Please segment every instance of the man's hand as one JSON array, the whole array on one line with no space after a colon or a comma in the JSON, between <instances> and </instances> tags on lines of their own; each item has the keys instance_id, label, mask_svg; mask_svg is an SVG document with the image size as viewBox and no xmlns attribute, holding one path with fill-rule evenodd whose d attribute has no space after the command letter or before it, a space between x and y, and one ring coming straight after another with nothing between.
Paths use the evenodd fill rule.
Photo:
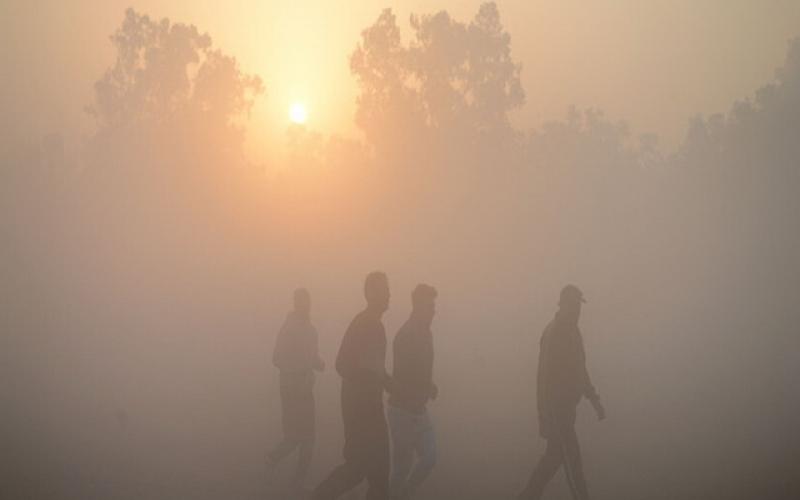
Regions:
<instances>
[{"instance_id":1,"label":"man's hand","mask_svg":"<svg viewBox=\"0 0 800 500\"><path fill-rule=\"evenodd\" d=\"M438 396L439 392L438 387L435 383L431 383L430 394L430 399L432 400L436 400Z\"/></svg>"},{"instance_id":2,"label":"man's hand","mask_svg":"<svg viewBox=\"0 0 800 500\"><path fill-rule=\"evenodd\" d=\"M606 418L606 414L605 409L600 400L599 396L596 396L590 400L590 401L597 415L598 420L601 421Z\"/></svg>"}]
</instances>

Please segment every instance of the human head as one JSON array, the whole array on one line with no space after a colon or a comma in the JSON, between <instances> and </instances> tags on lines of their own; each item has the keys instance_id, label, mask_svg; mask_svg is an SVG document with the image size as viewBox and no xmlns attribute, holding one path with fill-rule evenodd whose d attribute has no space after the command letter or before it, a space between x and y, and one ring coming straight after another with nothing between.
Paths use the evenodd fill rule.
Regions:
<instances>
[{"instance_id":1,"label":"human head","mask_svg":"<svg viewBox=\"0 0 800 500\"><path fill-rule=\"evenodd\" d=\"M294 292L293 297L294 311L305 316L310 314L311 301L309 291L305 288L297 288Z\"/></svg>"},{"instance_id":2,"label":"human head","mask_svg":"<svg viewBox=\"0 0 800 500\"><path fill-rule=\"evenodd\" d=\"M367 275L364 285L364 294L368 304L368 308L380 313L384 312L388 309L390 296L388 279L385 273L378 271L373 271Z\"/></svg>"},{"instance_id":3,"label":"human head","mask_svg":"<svg viewBox=\"0 0 800 500\"><path fill-rule=\"evenodd\" d=\"M583 292L576 286L568 283L560 292L559 305L561 311L577 318L580 314L582 304L586 302L583 296Z\"/></svg>"},{"instance_id":4,"label":"human head","mask_svg":"<svg viewBox=\"0 0 800 500\"><path fill-rule=\"evenodd\" d=\"M412 292L412 314L428 323L432 321L435 314L435 301L438 295L437 290L432 286L425 284L418 284Z\"/></svg>"}]
</instances>

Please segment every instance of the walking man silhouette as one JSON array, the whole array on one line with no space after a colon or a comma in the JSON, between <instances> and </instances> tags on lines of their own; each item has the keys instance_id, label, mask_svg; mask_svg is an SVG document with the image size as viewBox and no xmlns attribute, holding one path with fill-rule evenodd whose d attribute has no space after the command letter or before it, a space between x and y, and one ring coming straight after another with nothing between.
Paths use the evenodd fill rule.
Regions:
<instances>
[{"instance_id":1,"label":"walking man silhouette","mask_svg":"<svg viewBox=\"0 0 800 500\"><path fill-rule=\"evenodd\" d=\"M284 458L299 448L299 456L293 483L298 489L302 488L306 478L312 457L315 435L315 406L313 387L315 379L314 371L322 371L325 366L318 353L318 334L310 319L310 294L306 289L300 288L294 291L293 309L288 315L278 335L273 353L273 363L279 370L280 391L282 407L283 439L268 456L268 465L271 470Z\"/></svg>"},{"instance_id":2,"label":"walking man silhouette","mask_svg":"<svg viewBox=\"0 0 800 500\"><path fill-rule=\"evenodd\" d=\"M386 336L381 317L388 308L390 296L388 280L383 272L372 272L366 278L364 288L367 308L355 316L344 335L336 361L336 368L342 379L341 400L345 440L343 453L345 462L336 468L315 490L312 497L317 500L332 500L352 489L366 479L368 483L367 500L386 500L389 493L389 439L382 394L389 386L391 379L385 370Z\"/></svg>"},{"instance_id":3,"label":"walking man silhouette","mask_svg":"<svg viewBox=\"0 0 800 500\"><path fill-rule=\"evenodd\" d=\"M393 342L392 392L389 398L387 413L392 439L392 470L390 486L393 499L408 499L429 475L436 462L436 446L434 429L426 407L428 401L436 398L439 390L432 380L434 353L431 326L435 313L435 300L438 292L429 285L419 284L412 293L412 313L396 335ZM415 453L417 460L414 464Z\"/></svg>"},{"instance_id":4,"label":"walking man silhouette","mask_svg":"<svg viewBox=\"0 0 800 500\"><path fill-rule=\"evenodd\" d=\"M559 308L554 318L547 326L541 338L537 383L537 399L540 433L547 441L545 453L531 474L528 484L518 498L527 500L539 499L546 485L562 465L573 497L577 500L588 500L588 491L582 468L582 461L575 428L576 408L583 396L591 402L599 420L605 419L605 410L587 372L583 342L578 323L582 305L585 301L582 293L575 285L566 285L560 293Z\"/></svg>"}]
</instances>

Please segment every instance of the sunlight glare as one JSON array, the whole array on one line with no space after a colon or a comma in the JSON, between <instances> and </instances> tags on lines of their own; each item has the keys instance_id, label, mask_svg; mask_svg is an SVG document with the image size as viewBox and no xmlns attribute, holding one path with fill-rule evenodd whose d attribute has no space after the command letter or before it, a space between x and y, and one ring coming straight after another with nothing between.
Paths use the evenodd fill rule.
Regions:
<instances>
[{"instance_id":1,"label":"sunlight glare","mask_svg":"<svg viewBox=\"0 0 800 500\"><path fill-rule=\"evenodd\" d=\"M306 107L304 103L300 102L296 102L291 105L289 112L289 117L292 122L296 124L304 124L307 120L308 116L308 112Z\"/></svg>"}]
</instances>

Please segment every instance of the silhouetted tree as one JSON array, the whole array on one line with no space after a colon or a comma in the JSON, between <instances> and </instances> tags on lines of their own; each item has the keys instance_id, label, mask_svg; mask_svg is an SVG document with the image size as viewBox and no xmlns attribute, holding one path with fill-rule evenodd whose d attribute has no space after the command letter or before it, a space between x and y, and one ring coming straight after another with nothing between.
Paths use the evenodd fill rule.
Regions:
<instances>
[{"instance_id":1,"label":"silhouetted tree","mask_svg":"<svg viewBox=\"0 0 800 500\"><path fill-rule=\"evenodd\" d=\"M776 71L775 81L758 89L752 98L737 101L726 114L693 117L675 166L686 169L695 186L698 213L704 217L707 233L715 236L719 246L717 260L723 260L734 275L743 276L742 281L750 286L763 286L763 293L750 292L755 296L765 297L782 286L785 294L797 296L795 290L796 275L786 271L796 267L794 263L800 248L800 234L796 220L800 207L800 179L798 131L800 127L800 37L790 41L784 65ZM777 304L771 303L762 305L766 311ZM785 324L774 330L783 329L788 333L789 327Z\"/></svg>"},{"instance_id":2,"label":"silhouetted tree","mask_svg":"<svg viewBox=\"0 0 800 500\"><path fill-rule=\"evenodd\" d=\"M115 147L130 139L157 138L167 135L171 144L204 150L213 149L230 154L240 153L244 133L237 122L249 112L256 97L264 91L260 78L242 73L235 59L213 48L210 36L199 32L195 26L169 22L168 18L157 21L128 8L121 26L110 38L117 52L115 62L96 83L94 103L86 109L96 120L98 127L96 142L110 141L110 146Z\"/></svg>"},{"instance_id":3,"label":"silhouetted tree","mask_svg":"<svg viewBox=\"0 0 800 500\"><path fill-rule=\"evenodd\" d=\"M520 67L510 56L510 36L503 29L495 3L484 3L471 23L467 24L453 20L445 10L432 15L411 15L410 22L415 38L406 46L402 42L395 17L390 9L384 10L375 23L362 32L362 39L351 56L351 69L360 87L356 118L357 124L365 131L368 141L380 150L391 150L398 146L425 148L438 139L463 139L472 135L503 134L511 132L507 114L524 103L524 94L520 81Z\"/></svg>"},{"instance_id":4,"label":"silhouetted tree","mask_svg":"<svg viewBox=\"0 0 800 500\"><path fill-rule=\"evenodd\" d=\"M590 169L605 169L604 175L611 175L611 169L635 165L637 158L637 150L631 143L628 125L623 121L614 122L608 119L602 111L594 109L581 110L571 107L564 121L550 121L545 123L540 130L533 131L528 140L528 160L536 168L577 168L581 170Z\"/></svg>"},{"instance_id":5,"label":"silhouetted tree","mask_svg":"<svg viewBox=\"0 0 800 500\"><path fill-rule=\"evenodd\" d=\"M800 155L800 143L797 139L800 128L800 37L790 41L784 66L777 70L775 81L760 88L752 98L735 102L727 114L716 114L706 118L698 116L691 120L685 140L678 154L679 165L689 168L698 182L711 198L719 218L715 227L725 227L724 220L739 220L736 231L745 231L748 226L752 232L748 237L751 243L764 242L767 234L772 240L778 234L792 242L796 230L787 231L778 225L794 216L800 208L796 194L800 188L800 171L797 160Z\"/></svg>"},{"instance_id":6,"label":"silhouetted tree","mask_svg":"<svg viewBox=\"0 0 800 500\"><path fill-rule=\"evenodd\" d=\"M361 91L357 99L356 124L365 131L368 142L380 148L392 143L399 134L405 137L420 130L424 123L422 111L417 93L410 83L411 73L409 69L407 49L402 45L399 28L396 23L396 18L390 9L385 9L374 24L363 31L361 35L362 39L351 56L350 67Z\"/></svg>"},{"instance_id":7,"label":"silhouetted tree","mask_svg":"<svg viewBox=\"0 0 800 500\"><path fill-rule=\"evenodd\" d=\"M498 9L494 3L484 3L469 26L453 21L445 11L433 15L411 16L411 24L415 32L415 40L410 46L411 62L415 77L419 80L422 101L427 110L429 124L433 126L456 128L466 126L482 132L505 130L509 128L507 113L521 106L524 102L524 93L520 80L520 65L514 62L510 54L510 36L502 26Z\"/></svg>"},{"instance_id":8,"label":"silhouetted tree","mask_svg":"<svg viewBox=\"0 0 800 500\"><path fill-rule=\"evenodd\" d=\"M730 168L737 164L748 168L771 164L781 164L796 171L796 160L800 145L797 140L797 131L800 127L800 37L791 40L784 65L776 71L776 81L760 88L755 94L754 98L736 102L728 113L712 115L707 119L699 116L692 119L680 154L686 162L698 165L711 161L717 164L725 164Z\"/></svg>"}]
</instances>

